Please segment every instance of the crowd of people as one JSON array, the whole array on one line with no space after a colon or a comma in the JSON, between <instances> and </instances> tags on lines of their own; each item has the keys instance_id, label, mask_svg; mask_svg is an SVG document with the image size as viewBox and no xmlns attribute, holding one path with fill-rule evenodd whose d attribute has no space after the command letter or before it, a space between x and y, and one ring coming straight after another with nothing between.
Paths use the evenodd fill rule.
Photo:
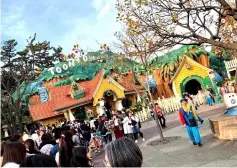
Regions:
<instances>
[{"instance_id":1,"label":"crowd of people","mask_svg":"<svg viewBox=\"0 0 237 168\"><path fill-rule=\"evenodd\" d=\"M103 162L108 166L112 167L117 166L134 166L139 167L142 163L142 155L140 149L136 144L138 141L138 135L145 141L143 134L140 129L141 128L141 124L138 118L134 116L131 110L113 111L111 116L103 115L97 118L91 120L89 124L87 124L82 120L76 120L72 122L64 122L60 124L56 123L51 126L49 125L46 127L41 125L30 133L29 134L25 133L22 135L16 134L8 141L1 143L1 166L6 168L7 167L93 167L92 160L92 154L95 152L100 152L101 148L106 146L105 151L105 158L108 158ZM121 161L121 157L115 156L119 153L124 156L124 161ZM127 162L130 156L129 152L133 155L130 159L135 162Z\"/></svg>"},{"instance_id":2,"label":"crowd of people","mask_svg":"<svg viewBox=\"0 0 237 168\"><path fill-rule=\"evenodd\" d=\"M93 167L92 158L92 154L100 152L101 148L105 148L105 158L104 163L106 167L141 167L143 159L142 154L136 143L138 142L138 136L140 136L143 142L145 140L141 131L141 121L135 116L131 110L127 109L128 110L117 111L113 111L109 114L111 115L105 114L96 118L91 118L90 123L85 123L84 120L76 120L72 122L61 122L46 126L40 125L35 127L30 133L16 134L9 140L1 143L1 156L0 163L3 168L11 167L89 167ZM185 126L190 139L194 145L202 146L202 140L199 132L198 121L202 124L204 120L196 114L197 106L190 95L185 93L180 101L181 105L179 112L180 120L183 126ZM158 119L162 128L166 129L166 119L162 109L156 102L154 108L151 103L149 106L151 117ZM207 89L206 94L206 98L207 104L212 105L215 100L215 96L212 89Z\"/></svg>"}]
</instances>

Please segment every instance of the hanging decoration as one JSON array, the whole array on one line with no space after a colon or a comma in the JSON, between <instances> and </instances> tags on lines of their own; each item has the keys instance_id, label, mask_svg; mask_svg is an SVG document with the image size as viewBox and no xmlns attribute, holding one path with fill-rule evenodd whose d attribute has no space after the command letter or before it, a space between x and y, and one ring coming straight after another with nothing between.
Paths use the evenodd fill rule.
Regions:
<instances>
[{"instance_id":1,"label":"hanging decoration","mask_svg":"<svg viewBox=\"0 0 237 168\"><path fill-rule=\"evenodd\" d=\"M100 46L100 49L105 52L106 51L110 51L110 48L105 44L104 44Z\"/></svg>"}]
</instances>

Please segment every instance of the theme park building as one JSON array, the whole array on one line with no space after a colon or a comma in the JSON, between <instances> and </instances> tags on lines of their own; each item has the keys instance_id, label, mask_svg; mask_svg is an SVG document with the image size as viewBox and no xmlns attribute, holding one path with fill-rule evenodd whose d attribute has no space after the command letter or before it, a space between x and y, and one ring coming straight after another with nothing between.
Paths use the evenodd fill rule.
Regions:
<instances>
[{"instance_id":1,"label":"theme park building","mask_svg":"<svg viewBox=\"0 0 237 168\"><path fill-rule=\"evenodd\" d=\"M111 77L104 78L105 70L101 70L92 80L90 80L79 82L74 82L71 84L63 86L55 86L48 88L48 101L44 103L41 102L40 95L36 94L30 97L29 101L30 105L29 108L31 116L34 121L41 121L44 125L57 122L61 119L73 120L75 119L74 114L76 113L80 113L83 108L89 113L91 113L87 115L94 115L96 116L104 112L104 108L108 108L108 110L115 109L123 109L122 101L130 100L131 106L134 106L136 101L137 93L138 92L140 93L146 90L140 85L135 84L134 76L133 72L128 72L125 78L118 82Z\"/></svg>"},{"instance_id":2,"label":"theme park building","mask_svg":"<svg viewBox=\"0 0 237 168\"><path fill-rule=\"evenodd\" d=\"M112 57L119 63L111 67L113 61L109 60L105 63L90 63L85 65L68 61L60 62L50 69L46 69L38 76L37 80L28 87L28 92L25 99L28 101L29 110L33 121L39 121L45 125L57 122L61 119L73 120L83 109L87 111L88 115L93 115L95 116L103 114L106 110L120 110L124 107L134 107L141 95L147 94L146 84L149 84L151 90L155 100L159 98L180 97L185 92L195 95L211 87L218 96L218 90L216 86L217 80L219 76L217 72L209 68L213 66L211 63L214 56L207 53L203 50L192 46L188 48L183 47L174 53L171 60L167 57L168 62L160 64L156 64L156 60L151 60L151 72L148 78L142 71L142 66L137 63L133 66L123 62L116 56ZM124 64L129 65L123 72L114 70L118 68ZM189 56L193 54L196 57ZM126 59L121 60L126 62Z\"/></svg>"}]
</instances>

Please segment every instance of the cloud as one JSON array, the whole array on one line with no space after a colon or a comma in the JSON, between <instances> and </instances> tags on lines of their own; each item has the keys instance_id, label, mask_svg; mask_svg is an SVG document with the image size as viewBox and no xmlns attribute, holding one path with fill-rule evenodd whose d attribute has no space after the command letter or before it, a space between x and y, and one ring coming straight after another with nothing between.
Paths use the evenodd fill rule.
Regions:
<instances>
[{"instance_id":1,"label":"cloud","mask_svg":"<svg viewBox=\"0 0 237 168\"><path fill-rule=\"evenodd\" d=\"M25 39L28 38L28 37L33 34L29 31L26 21L23 18L23 12L24 8L22 7L12 7L7 11L9 12L2 13L2 20L1 24L2 28L2 36L9 39L9 38L13 38L18 40L24 40L26 43Z\"/></svg>"},{"instance_id":2,"label":"cloud","mask_svg":"<svg viewBox=\"0 0 237 168\"><path fill-rule=\"evenodd\" d=\"M113 10L111 9L115 8L115 0L93 0L92 3L92 7L96 9L97 13L97 20L103 19L106 15L110 14Z\"/></svg>"},{"instance_id":3,"label":"cloud","mask_svg":"<svg viewBox=\"0 0 237 168\"><path fill-rule=\"evenodd\" d=\"M5 40L12 38L16 39L22 47L26 44L26 39L31 36L36 32L37 34L37 40L41 41L46 40L50 41L52 46L56 46L60 45L65 53L71 52L72 44L78 43L85 49L98 50L100 46L96 41L110 45L115 40L114 33L115 32L121 29L119 24L116 21L116 14L114 8L115 4L115 0L92 0L89 2L73 0L73 2L69 3L64 1L60 2L53 0L49 5L47 0L37 1L36 5L30 0L24 0L24 6L21 6L22 1L18 1L18 3L10 3L9 1L5 1L5 5L2 14L2 39Z\"/></svg>"},{"instance_id":4,"label":"cloud","mask_svg":"<svg viewBox=\"0 0 237 168\"><path fill-rule=\"evenodd\" d=\"M94 0L90 3L94 10L93 13L89 13L91 14L86 16L88 17L80 18L71 18L71 20L67 20L66 22L72 24L67 26L74 28L64 33L60 40L58 41L61 46L63 46L64 50L65 53L70 52L73 45L79 43L79 44L83 49L94 50L98 50L100 46L100 44L106 44L112 47L112 41L116 41L116 37L114 35L115 32L121 30L121 26L120 24L116 22L116 11L111 9L113 9L115 5L114 0Z\"/></svg>"},{"instance_id":5,"label":"cloud","mask_svg":"<svg viewBox=\"0 0 237 168\"><path fill-rule=\"evenodd\" d=\"M108 15L104 17L104 19L95 22L90 18L92 17L88 17L75 20L74 24L72 25L73 29L69 31L64 34L59 42L59 43L63 48L67 49L63 51L67 52L71 52L72 45L78 43L84 49L89 49L98 50L100 46L97 42L101 43L102 44L107 43L105 44L111 45L112 41L116 40L114 36L114 32L120 29L120 26L116 21L114 17L116 15Z\"/></svg>"},{"instance_id":6,"label":"cloud","mask_svg":"<svg viewBox=\"0 0 237 168\"><path fill-rule=\"evenodd\" d=\"M107 1L103 0L92 0L92 4L91 2L93 9L94 7L97 11L101 10L101 9L105 3Z\"/></svg>"}]
</instances>

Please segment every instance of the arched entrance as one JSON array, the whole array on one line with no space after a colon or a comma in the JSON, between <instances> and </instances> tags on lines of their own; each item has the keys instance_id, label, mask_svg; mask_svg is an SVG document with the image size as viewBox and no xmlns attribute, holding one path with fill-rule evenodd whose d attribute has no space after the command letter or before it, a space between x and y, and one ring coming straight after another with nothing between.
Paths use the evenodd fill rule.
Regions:
<instances>
[{"instance_id":1,"label":"arched entrance","mask_svg":"<svg viewBox=\"0 0 237 168\"><path fill-rule=\"evenodd\" d=\"M185 92L186 92L192 95L197 95L199 90L202 90L202 87L199 81L195 79L192 79L188 81L185 85Z\"/></svg>"},{"instance_id":2,"label":"arched entrance","mask_svg":"<svg viewBox=\"0 0 237 168\"><path fill-rule=\"evenodd\" d=\"M108 118L112 117L111 116L112 109L113 111L115 108L115 102L117 98L117 96L115 92L111 90L106 90L103 95L103 96L105 103L104 105L107 110L106 113Z\"/></svg>"}]
</instances>

